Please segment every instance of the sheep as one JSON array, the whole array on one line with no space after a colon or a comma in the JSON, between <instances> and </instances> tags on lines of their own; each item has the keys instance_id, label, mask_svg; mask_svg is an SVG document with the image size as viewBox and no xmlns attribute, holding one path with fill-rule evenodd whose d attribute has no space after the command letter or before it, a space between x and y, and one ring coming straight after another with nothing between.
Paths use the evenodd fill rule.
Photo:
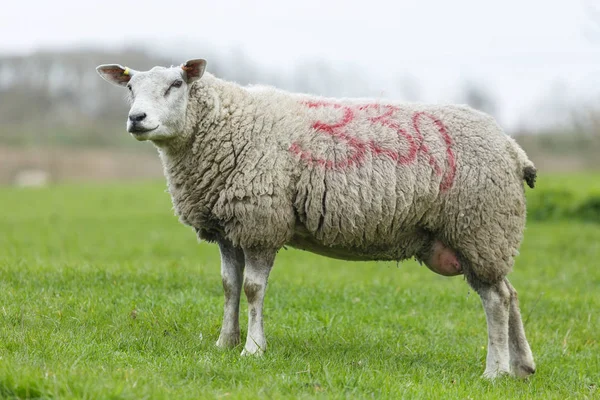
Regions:
<instances>
[{"instance_id":1,"label":"sheep","mask_svg":"<svg viewBox=\"0 0 600 400\"><path fill-rule=\"evenodd\" d=\"M446 276L462 275L481 298L488 326L488 350L483 377L493 379L505 373L524 378L536 372L533 357L523 329L516 291L507 279L522 239L526 219L525 182L533 189L537 169L514 140L505 134L492 117L463 105L429 105L367 99L335 99L288 92L266 86L242 86L205 73L206 61L198 58L175 67L155 67L143 73L115 64L97 66L98 73L108 82L128 88L131 105L126 128L137 141L151 141L158 150L176 215L183 224L193 227L199 239L219 244L222 282L225 296L223 323L216 346L233 348L240 343L239 306L242 287L248 302L248 331L242 355L261 355L266 349L263 321L263 304L268 277L278 251L285 245L341 260L402 260L414 258L434 272Z\"/></svg>"}]
</instances>

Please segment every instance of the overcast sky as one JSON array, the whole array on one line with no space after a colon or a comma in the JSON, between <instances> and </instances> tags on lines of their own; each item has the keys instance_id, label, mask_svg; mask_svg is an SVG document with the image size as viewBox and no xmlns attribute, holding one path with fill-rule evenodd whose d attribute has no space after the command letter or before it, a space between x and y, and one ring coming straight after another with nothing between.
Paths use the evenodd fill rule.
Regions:
<instances>
[{"instance_id":1,"label":"overcast sky","mask_svg":"<svg viewBox=\"0 0 600 400\"><path fill-rule=\"evenodd\" d=\"M419 85L422 101L455 101L465 80L470 80L484 85L498 99L503 123L513 126L524 120L551 118L539 103L554 100L569 105L600 98L600 2L591 0L504 0L495 2L478 0L346 1L309 0L295 1L273 0L235 1L220 0L134 1L116 1L30 0L3 2L0 11L0 53L19 53L52 47L64 48L81 45L118 46L134 43L156 44L157 48L172 47L174 43L184 43L187 54L202 57L202 48L208 45L221 49L240 48L252 59L268 68L288 68L300 61L319 57L346 65L355 65L385 91L387 85L396 85L400 76L413 77Z\"/></svg>"}]
</instances>

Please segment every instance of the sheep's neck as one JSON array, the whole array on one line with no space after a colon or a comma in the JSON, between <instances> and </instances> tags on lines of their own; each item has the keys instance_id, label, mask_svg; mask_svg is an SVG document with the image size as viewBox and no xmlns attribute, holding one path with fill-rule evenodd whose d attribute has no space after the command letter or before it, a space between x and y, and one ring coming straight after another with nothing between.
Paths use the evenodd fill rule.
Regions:
<instances>
[{"instance_id":1,"label":"sheep's neck","mask_svg":"<svg viewBox=\"0 0 600 400\"><path fill-rule=\"evenodd\" d=\"M225 186L228 177L236 168L240 151L245 145L246 129L241 128L241 122L235 118L228 105L233 104L239 105L252 100L243 98L248 95L241 87L212 78L190 92L190 103L197 102L189 106L185 130L187 134L181 135L180 139L165 146L160 146L159 151L176 213L180 216L183 222L198 228L203 228L211 224L211 211Z\"/></svg>"}]
</instances>

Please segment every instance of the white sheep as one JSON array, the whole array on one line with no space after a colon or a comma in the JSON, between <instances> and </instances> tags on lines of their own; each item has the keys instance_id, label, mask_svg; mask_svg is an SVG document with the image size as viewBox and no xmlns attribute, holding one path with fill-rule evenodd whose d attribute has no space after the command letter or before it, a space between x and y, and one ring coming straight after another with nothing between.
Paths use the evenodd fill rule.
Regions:
<instances>
[{"instance_id":1,"label":"white sheep","mask_svg":"<svg viewBox=\"0 0 600 400\"><path fill-rule=\"evenodd\" d=\"M200 239L218 243L221 254L221 271L225 296L224 319L217 346L230 347L240 343L239 304L242 285L248 301L248 335L242 355L262 353L266 348L262 310L268 276L278 250L285 245L344 260L402 260L414 257L436 273L448 276L463 274L481 298L488 324L488 352L484 377L493 378L508 372L523 378L535 372L533 357L523 329L516 292L506 278L521 243L526 217L523 179L533 188L536 170L521 148L499 128L491 117L466 106L410 104L359 99L331 99L291 93L264 87L243 87L204 73L206 62L200 58L172 68L156 67L144 73L117 65L101 65L96 69L105 80L129 88L131 104L126 129L138 140L151 140L159 151L176 213L182 223L192 226Z\"/></svg>"}]
</instances>

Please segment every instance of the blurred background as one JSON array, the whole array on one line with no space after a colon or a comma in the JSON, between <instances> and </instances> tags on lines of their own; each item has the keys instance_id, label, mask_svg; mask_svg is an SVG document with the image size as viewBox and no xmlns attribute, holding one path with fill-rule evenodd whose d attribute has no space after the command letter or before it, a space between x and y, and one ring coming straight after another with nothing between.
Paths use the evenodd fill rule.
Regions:
<instances>
[{"instance_id":1,"label":"blurred background","mask_svg":"<svg viewBox=\"0 0 600 400\"><path fill-rule=\"evenodd\" d=\"M209 71L220 77L240 83L266 83L290 90L330 96L356 96L442 103L447 102L465 103L494 115L505 129L523 146L542 173L599 171L600 167L600 3L589 0L506 0L496 3L473 0L368 1L306 0L301 2L212 0L97 2L32 0L27 2L4 2L0 14L0 184L26 186L65 182L155 179L163 177L159 161L151 144L135 142L125 130L127 109L124 92L98 78L94 68L101 63L119 63L142 71L157 65L177 65L190 58L207 58Z\"/></svg>"}]
</instances>

